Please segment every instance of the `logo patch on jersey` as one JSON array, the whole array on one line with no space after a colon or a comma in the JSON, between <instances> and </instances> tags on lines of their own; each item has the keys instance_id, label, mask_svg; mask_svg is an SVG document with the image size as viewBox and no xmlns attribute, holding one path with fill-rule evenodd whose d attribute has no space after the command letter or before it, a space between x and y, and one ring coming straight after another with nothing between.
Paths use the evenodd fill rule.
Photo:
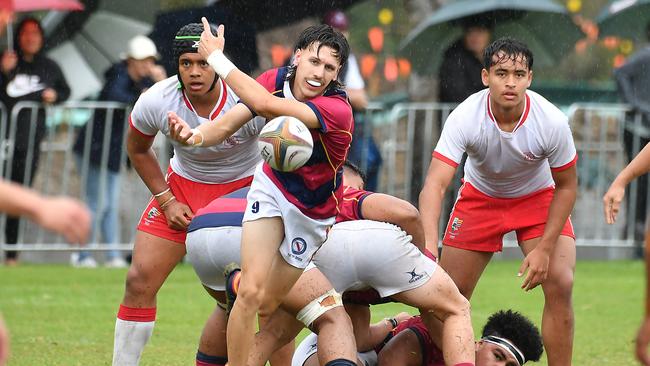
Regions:
<instances>
[{"instance_id":1,"label":"logo patch on jersey","mask_svg":"<svg viewBox=\"0 0 650 366\"><path fill-rule=\"evenodd\" d=\"M416 273L416 269L415 267L412 271L406 272L405 273L410 275L411 277L411 278L408 282L408 283L412 283L417 281L423 278L424 276L424 274L420 274Z\"/></svg>"},{"instance_id":2,"label":"logo patch on jersey","mask_svg":"<svg viewBox=\"0 0 650 366\"><path fill-rule=\"evenodd\" d=\"M296 255L300 255L302 254L306 251L307 245L305 240L299 237L296 238L291 241L291 249L292 253Z\"/></svg>"},{"instance_id":3,"label":"logo patch on jersey","mask_svg":"<svg viewBox=\"0 0 650 366\"><path fill-rule=\"evenodd\" d=\"M159 210L155 207L151 207L151 208L148 212L146 217L144 220L144 221L146 225L150 225L153 221L153 219L161 214Z\"/></svg>"},{"instance_id":4,"label":"logo patch on jersey","mask_svg":"<svg viewBox=\"0 0 650 366\"><path fill-rule=\"evenodd\" d=\"M194 42L192 46L192 48L198 48L200 43L200 42L201 41L198 40L194 41Z\"/></svg>"}]
</instances>

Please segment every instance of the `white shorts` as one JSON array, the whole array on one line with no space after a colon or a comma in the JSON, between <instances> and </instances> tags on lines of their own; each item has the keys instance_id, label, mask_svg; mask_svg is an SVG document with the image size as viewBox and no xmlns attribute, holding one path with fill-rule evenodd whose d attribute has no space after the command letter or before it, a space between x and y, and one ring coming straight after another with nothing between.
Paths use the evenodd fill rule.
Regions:
<instances>
[{"instance_id":1,"label":"white shorts","mask_svg":"<svg viewBox=\"0 0 650 366\"><path fill-rule=\"evenodd\" d=\"M303 366L309 357L317 353L317 336L315 333L311 333L305 337L295 350L293 356L291 366ZM377 353L374 351L367 351L369 352L357 353L357 356L364 366L373 366L377 365Z\"/></svg>"},{"instance_id":2,"label":"white shorts","mask_svg":"<svg viewBox=\"0 0 650 366\"><path fill-rule=\"evenodd\" d=\"M252 221L263 218L281 217L283 221L285 236L279 248L281 254L287 263L295 267L304 269L308 264L314 254L326 239L328 230L335 223L335 217L321 220L313 219L305 215L294 205L287 200L281 192L262 170L260 164L256 170L250 190L247 196L247 208L242 222Z\"/></svg>"},{"instance_id":3,"label":"white shorts","mask_svg":"<svg viewBox=\"0 0 650 366\"><path fill-rule=\"evenodd\" d=\"M328 239L314 257L313 262L329 280L338 293L342 293L348 290L357 290L369 287L374 288L383 298L412 289L417 288L425 284L437 268L437 264L419 251L416 246L411 243L411 237L395 225L386 223L367 220L356 220L339 223L333 226L328 235Z\"/></svg>"},{"instance_id":4,"label":"white shorts","mask_svg":"<svg viewBox=\"0 0 650 366\"><path fill-rule=\"evenodd\" d=\"M217 291L225 291L225 283L224 270L227 265L233 262L240 263L240 249L242 228L238 226L227 226L223 227L208 227L199 229L188 233L186 239L187 258L193 267L203 285Z\"/></svg>"}]
</instances>

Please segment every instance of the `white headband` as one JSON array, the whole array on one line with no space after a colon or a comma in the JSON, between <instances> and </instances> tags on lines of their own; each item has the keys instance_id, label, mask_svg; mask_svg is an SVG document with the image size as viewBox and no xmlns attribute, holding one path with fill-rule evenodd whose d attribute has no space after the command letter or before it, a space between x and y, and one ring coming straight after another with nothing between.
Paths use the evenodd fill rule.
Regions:
<instances>
[{"instance_id":1,"label":"white headband","mask_svg":"<svg viewBox=\"0 0 650 366\"><path fill-rule=\"evenodd\" d=\"M495 336L487 336L481 339L485 342L494 344L503 348L515 358L520 366L526 362L525 358L522 352L511 342L507 339Z\"/></svg>"}]
</instances>

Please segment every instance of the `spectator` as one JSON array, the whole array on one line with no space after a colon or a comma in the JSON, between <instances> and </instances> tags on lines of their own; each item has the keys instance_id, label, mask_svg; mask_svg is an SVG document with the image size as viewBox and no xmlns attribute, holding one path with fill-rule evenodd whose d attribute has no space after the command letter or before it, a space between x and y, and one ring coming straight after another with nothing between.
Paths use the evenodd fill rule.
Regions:
<instances>
[{"instance_id":1,"label":"spectator","mask_svg":"<svg viewBox=\"0 0 650 366\"><path fill-rule=\"evenodd\" d=\"M22 20L17 26L15 43L17 50L7 50L3 53L0 65L0 98L9 112L18 101L28 101L41 102L47 105L67 99L71 92L58 65L52 60L42 54L44 39L44 34L40 24L35 18L28 17ZM26 109L18 114L15 129L15 136L9 136L13 141L13 157L11 161L5 168L11 170L10 179L15 182L28 186L32 184L38 165L40 153L40 144L45 134L45 114L43 109L37 110L36 123L32 125L32 110ZM19 221L17 217L8 217L5 231L7 244L16 244L18 237ZM17 264L17 251L7 251L5 259L6 264ZM10 133L11 127L6 130ZM28 156L32 156L28 162Z\"/></svg>"},{"instance_id":2,"label":"spectator","mask_svg":"<svg viewBox=\"0 0 650 366\"><path fill-rule=\"evenodd\" d=\"M382 163L380 152L371 134L366 136L365 123L371 121L365 121L365 111L368 105L368 99L365 89L365 84L360 72L359 66L355 56L351 52L347 62L341 70L339 74L343 83L354 113L355 126L353 138L349 153L348 159L360 167L364 167L367 175L366 188L372 191L376 191L378 184L379 170ZM347 38L349 38L349 20L343 11L337 9L326 13L323 19L323 23L329 25L340 32ZM365 163L362 161L365 154ZM364 148L368 149L364 152Z\"/></svg>"},{"instance_id":3,"label":"spectator","mask_svg":"<svg viewBox=\"0 0 650 366\"><path fill-rule=\"evenodd\" d=\"M650 46L646 46L631 56L625 64L613 72L622 100L633 108L632 112L627 114L624 126L624 147L629 161L631 161L650 140ZM648 178L646 174L638 178L637 202L628 202L627 217L635 216L635 240L643 240L645 226L648 189ZM650 42L650 22L646 27L646 37ZM636 116L640 117L640 126L635 125ZM639 139L635 149L634 140Z\"/></svg>"},{"instance_id":4,"label":"spectator","mask_svg":"<svg viewBox=\"0 0 650 366\"><path fill-rule=\"evenodd\" d=\"M107 109L101 109L96 112L92 122L82 127L74 145L74 150L80 175L85 170L85 199L94 215L92 242L98 242L97 229L100 229L102 241L114 246L118 244L120 234L118 211L120 173L126 122L126 117L123 110L114 110L111 119ZM158 57L156 46L147 36L139 35L129 40L127 52L122 56L124 60L110 67L105 75L105 84L99 96L99 101L113 101L133 105L141 94L156 82L166 78L166 73L163 67L154 63ZM79 267L97 267L96 261L86 250L71 255L71 265ZM127 263L115 248L108 252L106 266L117 268L127 267ZM102 173L105 169L105 188L100 192ZM108 141L108 147L103 143ZM105 133L110 134L107 139Z\"/></svg>"},{"instance_id":5,"label":"spectator","mask_svg":"<svg viewBox=\"0 0 650 366\"><path fill-rule=\"evenodd\" d=\"M463 101L472 94L485 88L481 80L481 76L483 52L489 43L491 36L491 30L488 23L476 19L472 19L463 23L464 34L445 51L439 73L439 101L445 103L459 103Z\"/></svg>"}]
</instances>

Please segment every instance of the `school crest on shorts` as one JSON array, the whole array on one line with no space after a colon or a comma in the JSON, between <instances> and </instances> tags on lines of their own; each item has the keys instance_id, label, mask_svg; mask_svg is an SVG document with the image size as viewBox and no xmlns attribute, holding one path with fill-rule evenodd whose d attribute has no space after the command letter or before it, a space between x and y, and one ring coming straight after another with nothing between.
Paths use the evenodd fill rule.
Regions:
<instances>
[{"instance_id":1,"label":"school crest on shorts","mask_svg":"<svg viewBox=\"0 0 650 366\"><path fill-rule=\"evenodd\" d=\"M454 218L451 225L451 232L453 233L457 232L460 228L463 222L464 221L458 218L459 217L454 217Z\"/></svg>"},{"instance_id":2,"label":"school crest on shorts","mask_svg":"<svg viewBox=\"0 0 650 366\"><path fill-rule=\"evenodd\" d=\"M291 241L291 249L290 247L291 252L290 256L295 259L299 261L303 261L303 258L299 256L306 252L307 247L307 243L303 238L297 237Z\"/></svg>"},{"instance_id":3,"label":"school crest on shorts","mask_svg":"<svg viewBox=\"0 0 650 366\"><path fill-rule=\"evenodd\" d=\"M147 212L147 216L145 217L144 222L146 225L150 225L153 221L153 219L161 214L159 210L155 207L151 207L151 209Z\"/></svg>"}]
</instances>

